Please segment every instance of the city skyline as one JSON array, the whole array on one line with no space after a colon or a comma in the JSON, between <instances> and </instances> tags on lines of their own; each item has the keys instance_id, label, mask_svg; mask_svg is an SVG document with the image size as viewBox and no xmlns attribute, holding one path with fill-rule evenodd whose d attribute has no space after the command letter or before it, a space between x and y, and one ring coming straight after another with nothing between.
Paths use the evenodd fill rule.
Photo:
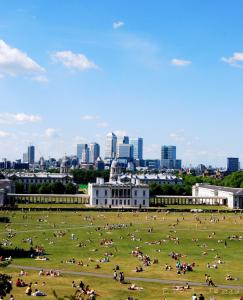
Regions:
<instances>
[{"instance_id":1,"label":"city skyline","mask_svg":"<svg viewBox=\"0 0 243 300\"><path fill-rule=\"evenodd\" d=\"M36 146L36 157L62 157L65 153L76 154L76 144L83 144L95 141L100 144L104 158L104 140L107 132L144 138L144 158L160 158L161 145L176 145L179 158L188 166L202 163L215 166L226 166L226 157L238 157L243 160L243 142L239 138L241 134L242 97L243 93L242 81L243 43L241 36L243 2L234 0L234 6L225 1L176 1L152 3L141 1L125 1L121 3L92 1L49 2L39 0L32 3L28 1L14 1L2 4L0 14L0 80L1 100L0 123L0 157L6 157L11 160L20 159L30 143Z\"/></svg>"}]
</instances>

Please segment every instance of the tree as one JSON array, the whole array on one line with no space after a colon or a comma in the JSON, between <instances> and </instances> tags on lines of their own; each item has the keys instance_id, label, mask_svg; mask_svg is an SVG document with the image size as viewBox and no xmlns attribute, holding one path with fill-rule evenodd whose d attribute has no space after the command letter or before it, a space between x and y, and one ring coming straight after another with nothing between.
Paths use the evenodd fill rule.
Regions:
<instances>
[{"instance_id":1,"label":"tree","mask_svg":"<svg viewBox=\"0 0 243 300\"><path fill-rule=\"evenodd\" d=\"M48 183L44 183L42 184L41 184L38 190L38 193L41 194L51 194L52 190L51 185Z\"/></svg>"},{"instance_id":2,"label":"tree","mask_svg":"<svg viewBox=\"0 0 243 300\"><path fill-rule=\"evenodd\" d=\"M24 193L24 184L19 182L16 182L15 187L15 191L17 194L21 194Z\"/></svg>"},{"instance_id":3,"label":"tree","mask_svg":"<svg viewBox=\"0 0 243 300\"><path fill-rule=\"evenodd\" d=\"M28 187L28 193L31 194L37 194L38 192L38 186L35 184L30 184Z\"/></svg>"},{"instance_id":4,"label":"tree","mask_svg":"<svg viewBox=\"0 0 243 300\"><path fill-rule=\"evenodd\" d=\"M75 186L73 183L69 183L65 185L65 193L68 194L74 194L78 191L77 190L76 184Z\"/></svg>"},{"instance_id":5,"label":"tree","mask_svg":"<svg viewBox=\"0 0 243 300\"><path fill-rule=\"evenodd\" d=\"M11 283L10 285L11 276L10 276L6 274L0 274L0 296L5 297L9 292L10 294L10 292L12 288Z\"/></svg>"},{"instance_id":6,"label":"tree","mask_svg":"<svg viewBox=\"0 0 243 300\"><path fill-rule=\"evenodd\" d=\"M51 190L53 194L64 194L65 192L65 186L60 182L56 182L52 184L51 185Z\"/></svg>"}]
</instances>

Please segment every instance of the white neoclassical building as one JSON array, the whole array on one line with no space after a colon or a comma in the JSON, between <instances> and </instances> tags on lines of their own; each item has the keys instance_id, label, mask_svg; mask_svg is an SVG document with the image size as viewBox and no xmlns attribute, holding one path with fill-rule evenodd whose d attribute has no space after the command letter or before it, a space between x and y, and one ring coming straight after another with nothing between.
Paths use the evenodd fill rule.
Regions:
<instances>
[{"instance_id":1,"label":"white neoclassical building","mask_svg":"<svg viewBox=\"0 0 243 300\"><path fill-rule=\"evenodd\" d=\"M122 183L120 180L121 169L119 164L115 159L111 166L110 178L109 182L104 182L104 178L97 178L96 183L90 183L88 186L88 192L90 199L90 206L107 207L149 207L149 186L146 184L141 184L139 180L133 180L128 183Z\"/></svg>"},{"instance_id":2,"label":"white neoclassical building","mask_svg":"<svg viewBox=\"0 0 243 300\"><path fill-rule=\"evenodd\" d=\"M234 188L219 186L212 185L201 183L196 183L192 188L192 196L197 197L218 197L219 199L219 204L227 205L230 208L237 208L242 209L243 207L243 189L241 188ZM206 201L205 203L207 204L211 204Z\"/></svg>"}]
</instances>

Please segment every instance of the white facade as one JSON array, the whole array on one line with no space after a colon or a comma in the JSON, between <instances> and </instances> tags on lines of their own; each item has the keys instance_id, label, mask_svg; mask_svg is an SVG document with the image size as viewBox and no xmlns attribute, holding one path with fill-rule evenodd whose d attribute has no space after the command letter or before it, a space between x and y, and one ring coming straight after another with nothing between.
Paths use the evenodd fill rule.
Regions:
<instances>
[{"instance_id":1,"label":"white facade","mask_svg":"<svg viewBox=\"0 0 243 300\"><path fill-rule=\"evenodd\" d=\"M148 185L137 183L133 183L125 184L118 182L112 182L104 183L104 180L98 178L96 183L90 183L88 186L88 193L90 197L90 206L107 207L149 207L149 189Z\"/></svg>"},{"instance_id":2,"label":"white facade","mask_svg":"<svg viewBox=\"0 0 243 300\"><path fill-rule=\"evenodd\" d=\"M230 208L243 208L243 189L239 188L233 188L203 184L197 184L192 187L192 196L200 197L220 197L219 204L226 204ZM207 203L205 204L209 204L211 203Z\"/></svg>"}]
</instances>

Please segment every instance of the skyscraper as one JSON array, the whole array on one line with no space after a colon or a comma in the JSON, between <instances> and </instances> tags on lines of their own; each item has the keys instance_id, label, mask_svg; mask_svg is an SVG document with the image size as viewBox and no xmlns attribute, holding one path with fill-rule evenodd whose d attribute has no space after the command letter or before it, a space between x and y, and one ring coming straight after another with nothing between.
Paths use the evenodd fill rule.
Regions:
<instances>
[{"instance_id":1,"label":"skyscraper","mask_svg":"<svg viewBox=\"0 0 243 300\"><path fill-rule=\"evenodd\" d=\"M230 172L234 172L239 171L240 167L239 158L233 157L228 157L227 160L227 171Z\"/></svg>"},{"instance_id":2,"label":"skyscraper","mask_svg":"<svg viewBox=\"0 0 243 300\"><path fill-rule=\"evenodd\" d=\"M133 157L133 146L129 144L120 144L118 145L117 158L129 159L132 159Z\"/></svg>"},{"instance_id":3,"label":"skyscraper","mask_svg":"<svg viewBox=\"0 0 243 300\"><path fill-rule=\"evenodd\" d=\"M94 142L95 143L90 143L89 146L89 162L91 163L95 163L97 159L100 155L100 148L99 144Z\"/></svg>"},{"instance_id":4,"label":"skyscraper","mask_svg":"<svg viewBox=\"0 0 243 300\"><path fill-rule=\"evenodd\" d=\"M168 145L163 145L161 148L161 168L170 169L180 169L181 167L181 160L178 160L176 157L176 146Z\"/></svg>"},{"instance_id":5,"label":"skyscraper","mask_svg":"<svg viewBox=\"0 0 243 300\"><path fill-rule=\"evenodd\" d=\"M105 146L105 159L112 159L116 157L116 150L117 140L117 136L112 132L113 133L108 133L106 137Z\"/></svg>"},{"instance_id":6,"label":"skyscraper","mask_svg":"<svg viewBox=\"0 0 243 300\"><path fill-rule=\"evenodd\" d=\"M85 146L83 150L82 149L82 153L81 162L85 164L89 163L89 149L87 144L85 144Z\"/></svg>"},{"instance_id":7,"label":"skyscraper","mask_svg":"<svg viewBox=\"0 0 243 300\"><path fill-rule=\"evenodd\" d=\"M133 147L133 158L136 159L142 160L143 158L143 138L137 137L139 138L132 138L130 139L130 143Z\"/></svg>"},{"instance_id":8,"label":"skyscraper","mask_svg":"<svg viewBox=\"0 0 243 300\"><path fill-rule=\"evenodd\" d=\"M77 156L80 161L82 158L83 149L84 151L87 147L87 144L77 144Z\"/></svg>"},{"instance_id":9,"label":"skyscraper","mask_svg":"<svg viewBox=\"0 0 243 300\"><path fill-rule=\"evenodd\" d=\"M31 146L28 146L28 153L27 151L28 157L28 163L30 164L34 164L35 160L35 147L33 145L29 145Z\"/></svg>"}]
</instances>

